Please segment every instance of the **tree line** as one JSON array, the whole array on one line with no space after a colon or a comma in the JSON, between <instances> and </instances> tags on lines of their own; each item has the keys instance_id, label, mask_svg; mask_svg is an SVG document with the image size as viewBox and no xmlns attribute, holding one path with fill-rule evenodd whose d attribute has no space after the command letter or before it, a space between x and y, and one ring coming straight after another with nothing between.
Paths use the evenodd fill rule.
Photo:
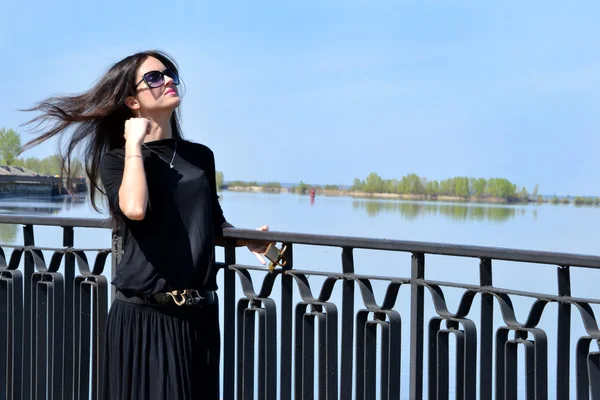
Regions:
<instances>
[{"instance_id":1,"label":"tree line","mask_svg":"<svg viewBox=\"0 0 600 400\"><path fill-rule=\"evenodd\" d=\"M5 165L24 168L40 175L44 175L53 176L61 174L62 156L58 154L54 154L41 159L36 157L18 158L21 151L21 139L19 134L11 129L0 128L0 163ZM84 163L79 159L76 158L71 160L71 167L70 175L75 176L84 176Z\"/></svg>"},{"instance_id":2,"label":"tree line","mask_svg":"<svg viewBox=\"0 0 600 400\"><path fill-rule=\"evenodd\" d=\"M491 178L455 177L442 180L429 180L414 173L406 175L399 179L384 179L377 174L373 172L364 179L355 178L349 191L370 194L382 193L425 196L432 198L443 196L484 199L489 198L499 198L510 202L527 201L543 202L542 197L538 195L539 185L535 185L531 194L524 186L520 187L505 178ZM25 168L37 174L54 176L61 174L62 157L58 154L51 155L41 159L36 157L18 158L21 150L21 139L19 134L11 129L0 128L0 164ZM267 189L281 189L281 184L277 182L271 182L260 184L256 182L234 181L225 183L223 171L216 171L216 183L218 188L224 188L232 186L239 186L243 187L258 186ZM301 181L299 185L292 187L289 191L301 194L307 193L311 188L321 191L346 191L337 185L312 185ZM84 176L84 163L79 159L72 159L70 175L75 176ZM572 202L576 205L600 205L600 198L577 196ZM568 204L572 201L568 197L560 199L556 195L549 201L554 204Z\"/></svg>"},{"instance_id":3,"label":"tree line","mask_svg":"<svg viewBox=\"0 0 600 400\"><path fill-rule=\"evenodd\" d=\"M418 195L435 197L440 196L447 196L465 198L473 197L478 199L493 198L498 198L510 201L525 201L532 198L537 200L539 187L537 184L530 195L526 187L520 187L504 178L493 178L489 179L468 177L455 177L442 180L429 180L414 173L406 175L399 179L383 179L376 173L371 173L364 179L355 178L350 190L355 192L372 193L386 193L404 195Z\"/></svg>"}]
</instances>

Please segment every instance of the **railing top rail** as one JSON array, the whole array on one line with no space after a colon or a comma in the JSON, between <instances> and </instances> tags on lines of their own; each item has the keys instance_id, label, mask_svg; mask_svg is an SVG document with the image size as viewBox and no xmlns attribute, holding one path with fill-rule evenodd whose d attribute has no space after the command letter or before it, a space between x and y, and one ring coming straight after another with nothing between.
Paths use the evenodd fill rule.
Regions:
<instances>
[{"instance_id":1,"label":"railing top rail","mask_svg":"<svg viewBox=\"0 0 600 400\"><path fill-rule=\"evenodd\" d=\"M574 266L600 269L600 256L542 251L526 250L492 247L411 241L354 237L277 232L273 231L266 232L251 230L229 228L224 230L224 237L240 239L256 239L310 245L393 251L477 258L556 265L563 266Z\"/></svg>"},{"instance_id":2,"label":"railing top rail","mask_svg":"<svg viewBox=\"0 0 600 400\"><path fill-rule=\"evenodd\" d=\"M235 228L224 229L224 237L235 239L254 239L310 245L348 248L381 250L477 258L567 266L587 267L600 269L600 256L542 251L452 244L356 237L294 233L271 231L267 232ZM8 224L98 228L111 229L111 219L42 217L15 215L0 215L0 223Z\"/></svg>"},{"instance_id":3,"label":"railing top rail","mask_svg":"<svg viewBox=\"0 0 600 400\"><path fill-rule=\"evenodd\" d=\"M30 225L60 226L67 227L105 228L110 230L111 226L111 219L83 218L72 218L50 217L39 217L15 215L0 215L0 223L7 224Z\"/></svg>"}]
</instances>

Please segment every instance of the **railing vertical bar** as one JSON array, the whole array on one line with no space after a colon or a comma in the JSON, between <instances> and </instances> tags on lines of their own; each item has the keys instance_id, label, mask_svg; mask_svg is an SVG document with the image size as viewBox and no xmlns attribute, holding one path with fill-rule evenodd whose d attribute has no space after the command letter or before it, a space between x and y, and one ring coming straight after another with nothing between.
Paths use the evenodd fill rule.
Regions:
<instances>
[{"instance_id":1,"label":"railing vertical bar","mask_svg":"<svg viewBox=\"0 0 600 400\"><path fill-rule=\"evenodd\" d=\"M352 349L354 338L354 292L355 284L353 279L349 277L343 280L342 289L342 306L341 349ZM352 398L352 394L353 382L352 378L353 372L353 352L347 350L341 352L340 385L340 399L348 399ZM342 251L342 267L344 275L350 275L354 273L354 261L352 248L344 247Z\"/></svg>"},{"instance_id":2,"label":"railing vertical bar","mask_svg":"<svg viewBox=\"0 0 600 400\"><path fill-rule=\"evenodd\" d=\"M424 306L424 288L416 281L424 279L425 257L423 253L413 253L411 267L411 320L410 339L411 343L410 350L410 398L414 400L420 400L423 396L423 360Z\"/></svg>"},{"instance_id":3,"label":"railing vertical bar","mask_svg":"<svg viewBox=\"0 0 600 400\"><path fill-rule=\"evenodd\" d=\"M33 378L32 369L35 361L32 357L32 351L35 347L35 336L32 332L32 297L31 280L34 270L34 260L32 255L27 250L24 254L24 272L23 277L24 287L24 291L23 340L22 388L23 400L29 400L32 396ZM33 225L28 224L23 226L24 247L35 245Z\"/></svg>"},{"instance_id":4,"label":"railing vertical bar","mask_svg":"<svg viewBox=\"0 0 600 400\"><path fill-rule=\"evenodd\" d=\"M327 346L326 323L326 316L321 312L314 312L317 321L318 331L317 347L318 357L318 399L327 399L327 380L328 376L327 372Z\"/></svg>"},{"instance_id":5,"label":"railing vertical bar","mask_svg":"<svg viewBox=\"0 0 600 400\"><path fill-rule=\"evenodd\" d=\"M481 322L480 333L481 351L479 359L480 377L480 393L479 398L482 400L491 400L493 393L493 338L494 334L493 327L494 299L493 295L484 292L481 296ZM480 285L483 287L491 287L493 283L492 274L492 260L488 258L482 258L480 261Z\"/></svg>"},{"instance_id":6,"label":"railing vertical bar","mask_svg":"<svg viewBox=\"0 0 600 400\"><path fill-rule=\"evenodd\" d=\"M518 344L512 340L505 343L505 360L504 358L505 366L504 376L505 384L505 399L518 399L518 377L517 373L518 369Z\"/></svg>"},{"instance_id":7,"label":"railing vertical bar","mask_svg":"<svg viewBox=\"0 0 600 400\"><path fill-rule=\"evenodd\" d=\"M477 335L476 324L472 321L463 320L462 323L464 327L464 351L464 399L477 399Z\"/></svg>"},{"instance_id":8,"label":"railing vertical bar","mask_svg":"<svg viewBox=\"0 0 600 400\"><path fill-rule=\"evenodd\" d=\"M429 321L428 338L428 399L437 399L438 376L438 332L440 329L442 319L438 317L434 317Z\"/></svg>"},{"instance_id":9,"label":"railing vertical bar","mask_svg":"<svg viewBox=\"0 0 600 400\"><path fill-rule=\"evenodd\" d=\"M34 314L35 324L35 330L34 334L35 340L36 358L34 363L35 367L35 386L32 390L32 396L35 392L36 399L46 399L47 397L49 384L46 373L48 365L47 348L48 339L47 322L48 297L47 286L42 279L42 275L36 274L36 276L39 280L36 285L35 294L35 310Z\"/></svg>"},{"instance_id":10,"label":"railing vertical bar","mask_svg":"<svg viewBox=\"0 0 600 400\"><path fill-rule=\"evenodd\" d=\"M449 397L449 333L445 330L441 330L437 332L437 394L436 399L441 400L448 399Z\"/></svg>"},{"instance_id":11,"label":"railing vertical bar","mask_svg":"<svg viewBox=\"0 0 600 400\"><path fill-rule=\"evenodd\" d=\"M575 369L576 383L576 390L577 400L589 400L589 388L588 362L587 357L589 350L589 346L591 341L591 337L585 337L578 340L576 347L576 356L575 361L576 365Z\"/></svg>"},{"instance_id":12,"label":"railing vertical bar","mask_svg":"<svg viewBox=\"0 0 600 400\"><path fill-rule=\"evenodd\" d=\"M595 400L600 398L600 353L595 352L588 355L588 373L591 391L590 398Z\"/></svg>"},{"instance_id":13,"label":"railing vertical bar","mask_svg":"<svg viewBox=\"0 0 600 400\"><path fill-rule=\"evenodd\" d=\"M377 349L377 323L372 321L368 321L365 327L365 362L364 367L365 387L364 392L365 394L364 399L376 399L376 393Z\"/></svg>"},{"instance_id":14,"label":"railing vertical bar","mask_svg":"<svg viewBox=\"0 0 600 400\"><path fill-rule=\"evenodd\" d=\"M21 399L22 391L22 386L20 378L24 367L22 355L23 353L23 346L26 342L24 341L23 322L23 281L21 271L11 271L12 279L12 284L9 283L9 296L11 296L13 309L13 327L12 332L14 351L14 362L12 376L12 394L14 399ZM12 305L9 302L9 307ZM12 289L12 295L10 292Z\"/></svg>"},{"instance_id":15,"label":"railing vertical bar","mask_svg":"<svg viewBox=\"0 0 600 400\"><path fill-rule=\"evenodd\" d=\"M7 399L12 397L11 393L13 385L12 372L11 368L14 348L12 334L11 330L14 323L12 316L12 305L11 296L8 279L3 279L2 271L0 271L0 321L8 321L0 326L0 399Z\"/></svg>"},{"instance_id":16,"label":"railing vertical bar","mask_svg":"<svg viewBox=\"0 0 600 400\"><path fill-rule=\"evenodd\" d=\"M365 374L366 368L366 360L367 356L366 351L366 329L369 312L363 309L358 311L356 318L356 343L355 347L356 357L356 393L355 400L365 400L365 390L366 378Z\"/></svg>"},{"instance_id":17,"label":"railing vertical bar","mask_svg":"<svg viewBox=\"0 0 600 400\"><path fill-rule=\"evenodd\" d=\"M255 317L256 311L252 308L248 308L243 311L244 320L243 331L244 336L243 339L243 356L242 391L243 395L240 400L249 400L255 398L254 387L254 383L255 359L254 355L255 347L255 334L256 324Z\"/></svg>"},{"instance_id":18,"label":"railing vertical bar","mask_svg":"<svg viewBox=\"0 0 600 400\"><path fill-rule=\"evenodd\" d=\"M534 346L531 341L525 340L524 342L523 340L525 356L526 386L526 400L534 400L538 399L536 391L536 384L535 380L536 374L535 356L534 351Z\"/></svg>"},{"instance_id":19,"label":"railing vertical bar","mask_svg":"<svg viewBox=\"0 0 600 400\"><path fill-rule=\"evenodd\" d=\"M569 398L570 386L570 370L571 310L571 304L564 302L559 302L558 306L557 337L557 354L556 387L557 399L562 399ZM570 270L568 267L557 267L558 287L558 296L571 297Z\"/></svg>"},{"instance_id":20,"label":"railing vertical bar","mask_svg":"<svg viewBox=\"0 0 600 400\"><path fill-rule=\"evenodd\" d=\"M236 339L235 335L236 329L236 304L235 271L230 270L229 266L235 264L235 240L228 240L224 250L225 251L224 286L224 294L223 305L224 313L223 319L224 323L223 330L223 386L223 398L226 400L234 400L235 392L236 363L235 354L235 344Z\"/></svg>"},{"instance_id":21,"label":"railing vertical bar","mask_svg":"<svg viewBox=\"0 0 600 400\"><path fill-rule=\"evenodd\" d=\"M292 353L292 347L293 333L292 329L293 319L293 277L282 273L281 278L281 326L280 335L281 339L280 362L279 366L280 370L280 399L291 399L292 387L292 366L293 362ZM291 243L287 243L285 256L287 263L286 268L293 268L293 247Z\"/></svg>"},{"instance_id":22,"label":"railing vertical bar","mask_svg":"<svg viewBox=\"0 0 600 400\"><path fill-rule=\"evenodd\" d=\"M243 389L244 346L245 345L244 336L244 317L246 308L249 303L249 300L242 299L238 304L236 313L237 321L237 348L236 363L234 364L237 368L236 384L237 392L237 399L243 399L244 394Z\"/></svg>"},{"instance_id":23,"label":"railing vertical bar","mask_svg":"<svg viewBox=\"0 0 600 400\"><path fill-rule=\"evenodd\" d=\"M106 328L106 324L108 312L108 293L107 282L104 276L95 277L96 281L92 286L93 306L93 324L94 328L93 337L93 349L92 360L93 364L92 387L92 395L94 399L99 398L102 392L102 388L100 388L100 382L102 367L102 357L104 353L105 343L105 338L104 333Z\"/></svg>"},{"instance_id":24,"label":"railing vertical bar","mask_svg":"<svg viewBox=\"0 0 600 400\"><path fill-rule=\"evenodd\" d=\"M387 323L384 321L381 326L381 338L380 367L381 372L380 379L380 389L381 393L380 397L383 399L389 399L390 395L390 388L391 384L390 377L390 333L391 323Z\"/></svg>"},{"instance_id":25,"label":"railing vertical bar","mask_svg":"<svg viewBox=\"0 0 600 400\"><path fill-rule=\"evenodd\" d=\"M63 365L63 398L67 399L71 399L73 395L73 372L74 368L73 345L73 334L74 330L73 323L73 307L74 305L73 298L75 274L75 256L71 253L66 253L64 260L64 300L64 318ZM63 246L69 248L74 247L74 228L69 226L63 226Z\"/></svg>"},{"instance_id":26,"label":"railing vertical bar","mask_svg":"<svg viewBox=\"0 0 600 400\"><path fill-rule=\"evenodd\" d=\"M81 307L81 278L75 278L73 284L74 288L72 301L74 305L73 308L73 342L71 346L73 350L73 360L74 366L80 366L81 364ZM80 372L80 368L73 368L71 379L72 379L72 390L74 399L79 399L79 389L81 377Z\"/></svg>"},{"instance_id":27,"label":"railing vertical bar","mask_svg":"<svg viewBox=\"0 0 600 400\"><path fill-rule=\"evenodd\" d=\"M302 365L302 400L312 400L314 397L314 345L315 342L314 337L314 315L311 313L306 313L303 317L303 323L302 340L303 344Z\"/></svg>"},{"instance_id":28,"label":"railing vertical bar","mask_svg":"<svg viewBox=\"0 0 600 400\"><path fill-rule=\"evenodd\" d=\"M256 367L257 377L257 399L263 400L266 398L267 388L266 389L267 379L266 380L267 370L266 351L268 343L267 344L266 320L265 309L256 308L256 312L258 315L258 358ZM254 399L254 396L249 397Z\"/></svg>"},{"instance_id":29,"label":"railing vertical bar","mask_svg":"<svg viewBox=\"0 0 600 400\"><path fill-rule=\"evenodd\" d=\"M326 331L327 373L327 395L326 399L330 400L334 399L338 399L338 372L338 318L337 307L331 303L326 306L326 315L324 327Z\"/></svg>"},{"instance_id":30,"label":"railing vertical bar","mask_svg":"<svg viewBox=\"0 0 600 400\"><path fill-rule=\"evenodd\" d=\"M496 366L495 373L495 399L505 399L506 392L505 367L506 342L508 339L508 329L505 327L500 327L496 333L495 356L495 362Z\"/></svg>"},{"instance_id":31,"label":"railing vertical bar","mask_svg":"<svg viewBox=\"0 0 600 400\"><path fill-rule=\"evenodd\" d=\"M393 311L388 314L389 322L388 336L389 342L388 353L387 357L389 357L388 368L389 383L388 398L390 400L399 400L401 395L401 345L402 327L400 314L396 311Z\"/></svg>"},{"instance_id":32,"label":"railing vertical bar","mask_svg":"<svg viewBox=\"0 0 600 400\"><path fill-rule=\"evenodd\" d=\"M65 343L63 342L64 336L64 281L62 276L58 273L52 273L52 282L48 282L49 301L48 318L49 341L50 351L48 352L49 358L49 365L51 373L51 385L52 395L48 397L55 400L64 399L63 390L63 359Z\"/></svg>"},{"instance_id":33,"label":"railing vertical bar","mask_svg":"<svg viewBox=\"0 0 600 400\"><path fill-rule=\"evenodd\" d=\"M455 391L457 399L467 399L466 391L465 372L465 368L467 363L466 356L465 348L467 347L465 334L456 327L453 331L456 340L455 355L456 359L455 364Z\"/></svg>"},{"instance_id":34,"label":"railing vertical bar","mask_svg":"<svg viewBox=\"0 0 600 400\"><path fill-rule=\"evenodd\" d=\"M265 355L266 363L265 367L266 383L266 393L265 400L273 400L277 399L277 366L278 362L277 351L277 345L278 341L277 336L277 318L276 305L275 301L269 298L263 299L265 317L264 321L265 337Z\"/></svg>"},{"instance_id":35,"label":"railing vertical bar","mask_svg":"<svg viewBox=\"0 0 600 400\"><path fill-rule=\"evenodd\" d=\"M89 395L91 370L90 372L91 353L91 319L90 317L92 312L91 308L91 287L89 283L84 280L80 282L79 300L80 304L79 325L79 359L80 363L78 367L79 378L78 383L79 383L78 392L79 399L86 399Z\"/></svg>"},{"instance_id":36,"label":"railing vertical bar","mask_svg":"<svg viewBox=\"0 0 600 400\"><path fill-rule=\"evenodd\" d=\"M294 399L302 400L303 396L303 353L304 355L303 343L304 315L306 311L306 303L298 303L295 309L294 316L295 320L294 335Z\"/></svg>"},{"instance_id":37,"label":"railing vertical bar","mask_svg":"<svg viewBox=\"0 0 600 400\"><path fill-rule=\"evenodd\" d=\"M547 335L542 329L536 328L531 331L534 337L533 344L535 350L533 351L535 365L534 369L535 375L535 396L536 400L546 400L548 397L548 352Z\"/></svg>"}]
</instances>

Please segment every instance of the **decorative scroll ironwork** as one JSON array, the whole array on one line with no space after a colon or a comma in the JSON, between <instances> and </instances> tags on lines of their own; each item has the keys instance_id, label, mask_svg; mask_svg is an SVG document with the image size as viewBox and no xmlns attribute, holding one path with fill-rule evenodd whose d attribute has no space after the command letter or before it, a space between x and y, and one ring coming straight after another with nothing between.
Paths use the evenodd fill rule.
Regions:
<instances>
[{"instance_id":1,"label":"decorative scroll ironwork","mask_svg":"<svg viewBox=\"0 0 600 400\"><path fill-rule=\"evenodd\" d=\"M574 297L571 293L570 271L576 268L600 269L600 257L468 246L227 229L223 272L223 361L222 392L224 399L350 399L449 398L451 393L462 399L511 399L521 395L531 399L570 398L574 391L577 399L600 398L600 333L593 309L600 300ZM110 248L74 249L74 227L110 229L107 221L4 216L0 223L23 224L23 245L0 245L0 399L65 398L98 398L98 377L102 360L103 336L109 303L107 278L103 271L110 254L115 266L123 247L120 238L114 235ZM493 286L492 265L497 260L554 265L558 287L556 293L535 293ZM425 279L427 255L479 259L479 284L466 284ZM258 239L284 243L287 262L283 268L268 269L236 263L235 239ZM359 248L411 254L404 276L399 276L390 268L390 277L359 274L355 271L354 254ZM339 272L324 272L294 263L294 252L298 245L338 247L341 254ZM63 230L63 248L35 247L34 225L55 225ZM514 298L529 298L533 301L523 322L516 318ZM553 310L557 309L557 332L549 335L540 321ZM448 289L460 291L456 307L448 307ZM573 316L581 320L585 334L572 333ZM400 296L403 288L410 289L407 297ZM549 377L549 369L556 370L556 378ZM88 261L91 254L96 257L93 265ZM494 308L501 313L494 319Z\"/></svg>"},{"instance_id":2,"label":"decorative scroll ironwork","mask_svg":"<svg viewBox=\"0 0 600 400\"><path fill-rule=\"evenodd\" d=\"M398 399L407 392L410 399L421 399L425 390L429 399L448 399L451 392L460 399L511 399L523 395L530 399L570 398L572 382L576 382L577 399L600 398L600 352L590 350L592 342L599 343L600 334L591 305L600 304L600 299L579 299L571 296L569 269L579 267L600 269L600 257L480 247L282 233L259 233L243 230L226 230L225 236L234 239L263 239L283 242L287 247L286 258L291 259L295 245L330 246L341 248L341 273L300 270L290 266L270 272L264 269L235 263L235 254L230 251L223 267L242 278L243 305L256 298L249 272L264 272L260 297L269 296L277 283L281 283L280 322L280 360L286 360L286 365L281 364L279 398L318 399ZM553 295L493 287L492 280L492 260L555 265L559 291ZM410 277L360 275L355 273L353 253L356 248L412 253ZM425 278L425 261L428 254L479 259L479 285L435 281ZM402 318L396 307L401 285L410 286L409 341L408 388L401 392ZM587 335L579 338L575 353L576 373L571 372L571 309L573 305L580 313ZM556 340L551 343L540 322L550 303L556 303L558 312ZM270 398L274 394L243 386L239 378L253 372L244 370L248 365L238 360L238 398ZM516 296L534 299L525 322L517 321L513 300ZM225 341L224 346L260 346L261 338L239 334L244 325L237 325L238 341ZM462 294L455 311L449 310L444 292L445 288L462 289ZM552 344L557 348L555 387L549 387L549 348ZM374 281L388 282L381 305L375 299ZM425 298L432 301L434 314L426 325ZM324 278L320 289L312 289L310 277ZM503 324L494 324L494 305L499 308ZM235 296L235 286L225 285L225 297ZM292 345L284 340L286 332L295 331ZM341 302L331 301L334 290L341 291ZM360 307L356 310L355 287L360 289ZM479 298L479 322L472 305ZM224 386L235 385L231 377L224 376ZM295 359L294 369L286 369L287 361ZM225 330L237 328L226 319ZM523 361L518 356L518 348L523 348ZM299 300L293 298L294 288L299 294ZM449 379L451 370L456 378L452 383ZM235 361L225 356L225 365ZM525 382L519 394L518 381ZM522 371L517 367L520 362L525 363ZM315 336L315 326L319 326L319 335ZM455 341L453 353L450 342ZM227 392L225 398L234 399Z\"/></svg>"},{"instance_id":3,"label":"decorative scroll ironwork","mask_svg":"<svg viewBox=\"0 0 600 400\"><path fill-rule=\"evenodd\" d=\"M105 264L113 249L77 249L73 247L75 226L106 228L106 221L45 218L23 218L23 245L0 245L0 321L6 321L0 328L0 399L63 399L67 398L84 399L98 397L98 376L103 346L103 334L108 308L107 279L103 274ZM60 228L63 234L63 248L44 248L35 246L34 225L54 225ZM88 261L88 254L95 254L95 261L91 267ZM6 263L6 253L10 249L10 261Z\"/></svg>"}]
</instances>

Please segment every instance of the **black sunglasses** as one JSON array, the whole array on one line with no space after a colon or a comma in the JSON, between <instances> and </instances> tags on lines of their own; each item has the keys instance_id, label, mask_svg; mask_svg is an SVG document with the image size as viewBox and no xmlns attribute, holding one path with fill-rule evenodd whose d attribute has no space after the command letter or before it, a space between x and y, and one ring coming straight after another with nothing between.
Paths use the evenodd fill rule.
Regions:
<instances>
[{"instance_id":1,"label":"black sunglasses","mask_svg":"<svg viewBox=\"0 0 600 400\"><path fill-rule=\"evenodd\" d=\"M177 73L171 69L165 69L164 71L160 71L156 70L145 73L140 81L136 83L136 88L141 82L145 82L149 88L156 88L164 85L164 77L165 75L169 77L173 80L173 85L179 85L180 81L179 77Z\"/></svg>"}]
</instances>

